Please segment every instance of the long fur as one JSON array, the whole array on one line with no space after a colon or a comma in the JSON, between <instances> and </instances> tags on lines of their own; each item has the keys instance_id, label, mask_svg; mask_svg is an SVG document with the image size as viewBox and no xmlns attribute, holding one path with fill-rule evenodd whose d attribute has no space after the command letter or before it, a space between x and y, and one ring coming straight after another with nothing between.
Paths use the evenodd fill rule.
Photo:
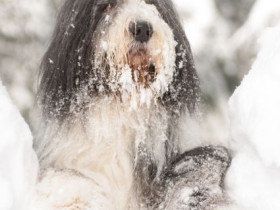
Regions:
<instances>
[{"instance_id":1,"label":"long fur","mask_svg":"<svg viewBox=\"0 0 280 210\"><path fill-rule=\"evenodd\" d=\"M73 176L73 180L86 179L91 187L90 196L75 195L81 200L82 205L100 207L100 209L136 209L141 207L150 208L153 196L160 188L153 188L155 182L160 183L161 172L170 165L175 158L186 150L185 144L194 140L185 138L183 130L187 121L190 125L197 112L200 97L199 82L195 69L190 46L170 0L66 0L61 9L50 45L42 60L38 96L44 122L37 142L35 146L40 159L42 171L42 186L39 190L41 194L50 194L56 192L46 192L46 187L61 187L61 177L68 176ZM130 55L136 52L136 59L143 55L139 53L142 48L146 49L147 60L152 60L156 70L156 80L147 84L139 84L135 78L140 71L132 71L129 65ZM150 22L153 26L155 32L148 43L144 44L135 43L128 30L129 22L136 21L141 18ZM63 204L52 204L52 206L63 206ZM91 200L96 200L93 205Z\"/></svg>"}]
</instances>

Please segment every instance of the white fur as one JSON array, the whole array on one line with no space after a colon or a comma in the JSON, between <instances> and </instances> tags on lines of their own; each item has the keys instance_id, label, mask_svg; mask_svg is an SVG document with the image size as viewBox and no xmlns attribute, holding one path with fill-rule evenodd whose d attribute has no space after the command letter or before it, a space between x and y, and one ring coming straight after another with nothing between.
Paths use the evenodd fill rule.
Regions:
<instances>
[{"instance_id":1,"label":"white fur","mask_svg":"<svg viewBox=\"0 0 280 210\"><path fill-rule=\"evenodd\" d=\"M96 182L93 199L97 196L104 195L107 199L94 200L94 204L100 206L113 205L115 209L126 209L135 202L133 184L133 164L134 160L132 160L134 148L144 141L157 160L158 167L163 166L165 161L164 152L164 140L167 140L166 134L167 126L167 116L164 110L161 111L153 105L153 109L144 106L135 110L128 110L126 106L117 99L108 98L95 102L87 115L87 123L82 120L78 120L70 126L67 124L61 127L56 136L52 136L53 131L58 127L54 124L47 128L45 139L41 139L46 142L51 138L51 142L44 146L41 152L41 157L48 157L40 162L42 167L47 167L51 166L57 169L73 169L85 175L93 181L93 186ZM72 187L79 189L79 182ZM72 176L70 171L67 176ZM77 175L73 175L74 180ZM60 178L58 184L61 185ZM47 156L50 151L51 155ZM146 140L154 140L150 142Z\"/></svg>"}]
</instances>

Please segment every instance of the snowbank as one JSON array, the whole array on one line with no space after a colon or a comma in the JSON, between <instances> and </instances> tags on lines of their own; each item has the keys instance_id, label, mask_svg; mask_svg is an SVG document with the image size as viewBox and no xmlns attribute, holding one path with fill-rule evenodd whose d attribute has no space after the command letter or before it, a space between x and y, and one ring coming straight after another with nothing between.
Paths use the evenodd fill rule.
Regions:
<instances>
[{"instance_id":1,"label":"snowbank","mask_svg":"<svg viewBox=\"0 0 280 210\"><path fill-rule=\"evenodd\" d=\"M20 115L16 107L12 103L7 93L0 80L0 210L20 210L24 209L25 204L27 201L29 192L36 179L38 163L35 153L32 148L32 136L28 126Z\"/></svg>"},{"instance_id":2,"label":"snowbank","mask_svg":"<svg viewBox=\"0 0 280 210\"><path fill-rule=\"evenodd\" d=\"M229 102L229 111L231 126L231 146L235 153L231 168L230 168L226 182L231 198L238 204L232 209L261 210L273 210L280 209L280 146L280 83L280 26L276 28L267 30L262 39L263 46L250 72L244 79L241 85L234 93Z\"/></svg>"}]
</instances>

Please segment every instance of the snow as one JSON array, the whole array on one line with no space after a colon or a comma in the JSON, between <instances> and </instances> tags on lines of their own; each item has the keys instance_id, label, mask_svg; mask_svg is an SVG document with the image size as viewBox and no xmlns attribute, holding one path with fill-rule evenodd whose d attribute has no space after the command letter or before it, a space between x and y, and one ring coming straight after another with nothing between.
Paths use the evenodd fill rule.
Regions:
<instances>
[{"instance_id":1,"label":"snow","mask_svg":"<svg viewBox=\"0 0 280 210\"><path fill-rule=\"evenodd\" d=\"M27 203L28 196L33 184L35 183L38 165L37 159L35 153L32 148L32 136L28 126L20 115L17 109L10 100L8 95L0 79L0 126L1 130L0 135L0 195L0 210L22 210Z\"/></svg>"},{"instance_id":2,"label":"snow","mask_svg":"<svg viewBox=\"0 0 280 210\"><path fill-rule=\"evenodd\" d=\"M280 88L280 39L280 26L267 30L261 40L263 46L250 72L243 80L241 85L234 93L229 102L229 113L231 125L230 134L231 141L230 144L235 154L226 182L230 197L239 206L232 209L261 210L271 210L280 209L280 196L279 192L280 186L280 155L279 151L280 145L280 135L279 130L280 114L279 110L280 104L280 96L279 92Z\"/></svg>"}]
</instances>

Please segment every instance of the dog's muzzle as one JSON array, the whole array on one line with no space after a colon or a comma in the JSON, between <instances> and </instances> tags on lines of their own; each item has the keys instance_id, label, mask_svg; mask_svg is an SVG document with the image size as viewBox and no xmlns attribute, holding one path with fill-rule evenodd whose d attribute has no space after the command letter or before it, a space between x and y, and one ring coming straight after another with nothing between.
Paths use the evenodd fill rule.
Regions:
<instances>
[{"instance_id":1,"label":"dog's muzzle","mask_svg":"<svg viewBox=\"0 0 280 210\"><path fill-rule=\"evenodd\" d=\"M149 87L150 84L155 80L157 72L155 64L154 64L149 52L145 49L141 49L131 49L128 55L129 65L132 71L132 76L134 81L144 85L145 87Z\"/></svg>"},{"instance_id":2,"label":"dog's muzzle","mask_svg":"<svg viewBox=\"0 0 280 210\"><path fill-rule=\"evenodd\" d=\"M148 50L146 46L147 46L147 42L149 41L153 34L153 29L152 25L148 22L146 21L140 20L138 21L134 21L130 22L129 27L129 29L130 33L134 40L135 44L129 52L128 55L129 65L132 70L132 74L133 78L134 81L142 84L146 87L149 87L149 84L153 82L155 80L156 74L156 67Z\"/></svg>"}]
</instances>

